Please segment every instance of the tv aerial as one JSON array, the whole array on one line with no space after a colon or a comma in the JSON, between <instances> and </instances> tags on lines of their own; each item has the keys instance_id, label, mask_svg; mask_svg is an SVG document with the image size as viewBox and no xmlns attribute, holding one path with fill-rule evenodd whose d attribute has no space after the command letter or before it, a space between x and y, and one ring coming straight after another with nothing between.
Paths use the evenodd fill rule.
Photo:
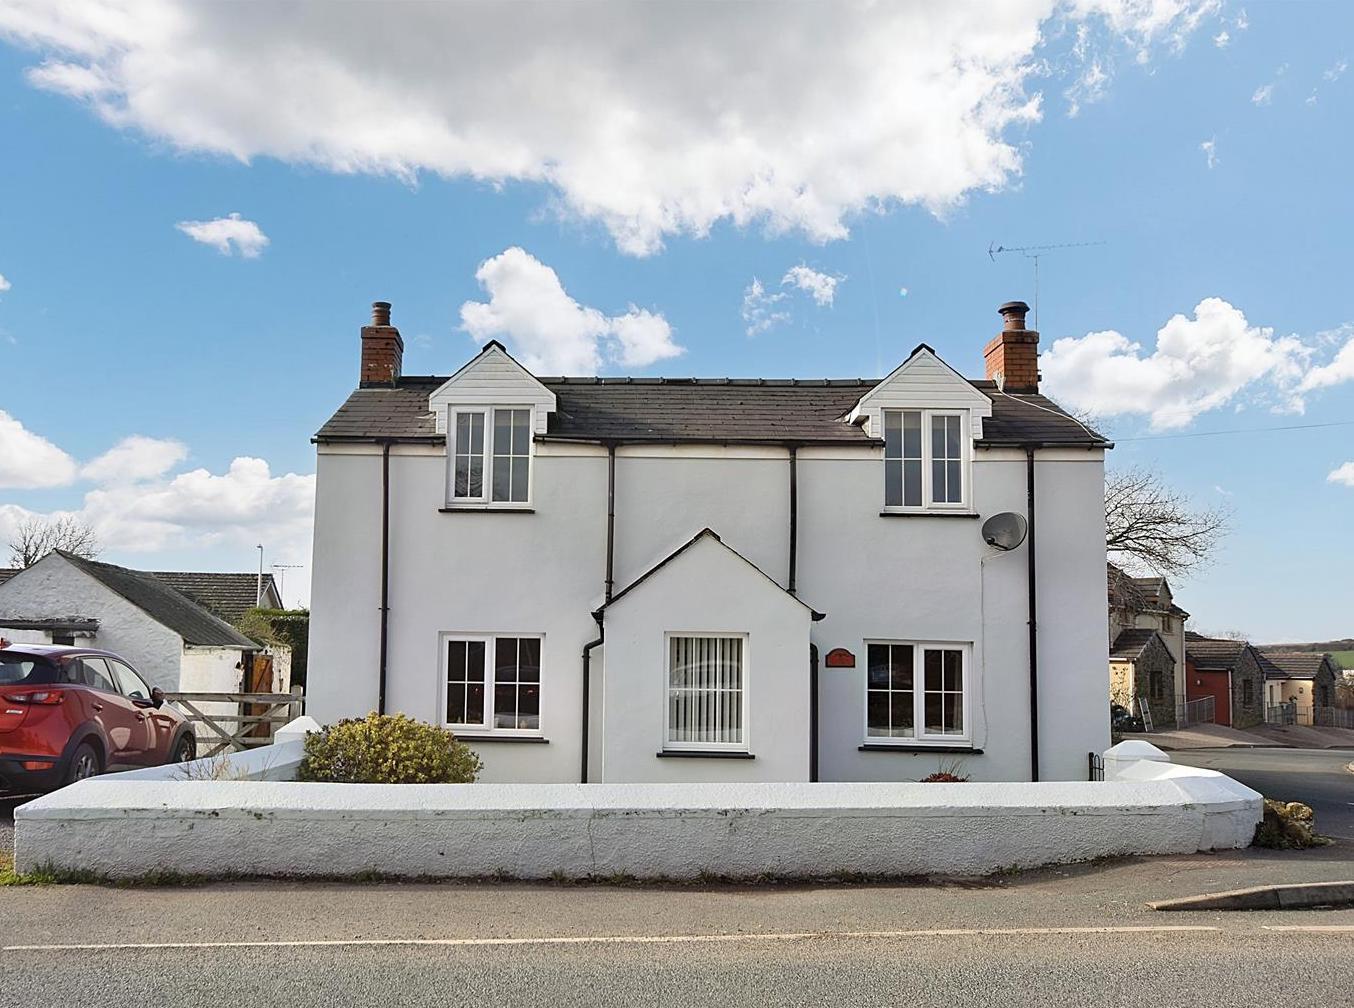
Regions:
<instances>
[{"instance_id":1,"label":"tv aerial","mask_svg":"<svg viewBox=\"0 0 1354 1008\"><path fill-rule=\"evenodd\" d=\"M1033 246L1009 247L993 242L989 243L988 256L994 263L998 254L1017 253L1034 261L1034 289L1033 308L1034 328L1038 330L1039 306L1039 259L1044 255L1055 250L1106 245L1107 241L1090 241L1084 242L1053 244Z\"/></svg>"}]
</instances>

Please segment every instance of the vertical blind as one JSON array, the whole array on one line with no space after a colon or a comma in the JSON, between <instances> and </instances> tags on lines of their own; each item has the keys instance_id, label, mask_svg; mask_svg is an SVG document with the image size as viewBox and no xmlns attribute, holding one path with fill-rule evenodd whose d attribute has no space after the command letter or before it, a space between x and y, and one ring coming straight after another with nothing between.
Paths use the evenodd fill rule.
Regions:
<instances>
[{"instance_id":1,"label":"vertical blind","mask_svg":"<svg viewBox=\"0 0 1354 1008\"><path fill-rule=\"evenodd\" d=\"M671 637L670 642L670 665L668 695L668 742L682 744L735 745L743 743L743 642L741 638L721 637Z\"/></svg>"}]
</instances>

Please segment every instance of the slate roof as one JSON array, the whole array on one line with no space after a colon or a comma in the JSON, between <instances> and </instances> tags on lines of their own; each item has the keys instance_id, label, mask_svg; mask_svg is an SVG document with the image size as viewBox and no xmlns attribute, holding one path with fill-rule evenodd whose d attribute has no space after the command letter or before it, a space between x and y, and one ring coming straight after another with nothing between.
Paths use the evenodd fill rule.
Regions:
<instances>
[{"instance_id":1,"label":"slate roof","mask_svg":"<svg viewBox=\"0 0 1354 1008\"><path fill-rule=\"evenodd\" d=\"M541 439L641 442L852 444L875 445L882 443L842 419L879 380L869 379L545 378L537 379L557 396L557 411L550 415L547 433ZM438 376L402 377L395 386L358 388L314 437L316 441L368 441L387 438L441 442L426 400L447 378ZM994 447L1040 444L1110 448L1107 439L1088 431L1045 396L1034 394L998 394L992 381L970 381L993 400L993 415L985 421L981 445Z\"/></svg>"},{"instance_id":2,"label":"slate roof","mask_svg":"<svg viewBox=\"0 0 1354 1008\"><path fill-rule=\"evenodd\" d=\"M198 602L229 623L234 623L256 604L258 583L256 574L231 572L158 572L152 572L155 577ZM278 594L273 575L269 573L263 576L264 605L277 600Z\"/></svg>"},{"instance_id":3,"label":"slate roof","mask_svg":"<svg viewBox=\"0 0 1354 1008\"><path fill-rule=\"evenodd\" d=\"M1312 679L1319 674L1328 657L1326 654L1318 652L1263 652L1264 656L1275 671L1266 668L1266 677L1271 678L1289 678Z\"/></svg>"},{"instance_id":4,"label":"slate roof","mask_svg":"<svg viewBox=\"0 0 1354 1008\"><path fill-rule=\"evenodd\" d=\"M1110 658L1131 661L1137 659L1146 648L1154 637L1159 637L1158 631L1150 628L1128 628L1121 631L1111 646L1109 652Z\"/></svg>"},{"instance_id":5,"label":"slate roof","mask_svg":"<svg viewBox=\"0 0 1354 1008\"><path fill-rule=\"evenodd\" d=\"M259 646L194 600L161 580L154 573L137 571L110 564L86 559L64 551L56 551L68 562L141 609L158 622L175 632L189 645L235 647L255 649Z\"/></svg>"},{"instance_id":6,"label":"slate roof","mask_svg":"<svg viewBox=\"0 0 1354 1008\"><path fill-rule=\"evenodd\" d=\"M18 573L19 573L20 568L0 568L0 584L2 584Z\"/></svg>"},{"instance_id":7,"label":"slate roof","mask_svg":"<svg viewBox=\"0 0 1354 1008\"><path fill-rule=\"evenodd\" d=\"M1209 638L1187 631L1186 638L1186 658L1199 669L1206 671L1230 671L1234 668L1249 645L1246 641Z\"/></svg>"}]
</instances>

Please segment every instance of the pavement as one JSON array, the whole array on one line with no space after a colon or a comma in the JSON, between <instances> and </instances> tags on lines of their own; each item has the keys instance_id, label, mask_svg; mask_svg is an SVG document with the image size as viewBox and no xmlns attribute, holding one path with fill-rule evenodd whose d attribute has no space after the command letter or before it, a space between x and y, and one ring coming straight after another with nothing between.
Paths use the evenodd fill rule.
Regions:
<instances>
[{"instance_id":1,"label":"pavement","mask_svg":"<svg viewBox=\"0 0 1354 1008\"><path fill-rule=\"evenodd\" d=\"M1318 727L1303 725L1285 725L1261 724L1246 731L1262 739L1267 744L1319 749L1333 749L1337 748L1354 749L1354 730L1334 727Z\"/></svg>"},{"instance_id":2,"label":"pavement","mask_svg":"<svg viewBox=\"0 0 1354 1008\"><path fill-rule=\"evenodd\" d=\"M1209 724L1200 724L1181 729L1148 733L1131 733L1121 735L1125 739L1141 739L1168 751L1203 748L1245 747L1270 746L1273 742L1246 732L1219 725Z\"/></svg>"}]
</instances>

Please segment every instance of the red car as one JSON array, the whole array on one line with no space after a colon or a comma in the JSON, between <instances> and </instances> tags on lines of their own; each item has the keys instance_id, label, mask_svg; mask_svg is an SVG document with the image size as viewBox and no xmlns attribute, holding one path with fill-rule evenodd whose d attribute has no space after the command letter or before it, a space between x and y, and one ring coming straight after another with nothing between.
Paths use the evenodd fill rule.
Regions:
<instances>
[{"instance_id":1,"label":"red car","mask_svg":"<svg viewBox=\"0 0 1354 1008\"><path fill-rule=\"evenodd\" d=\"M75 647L12 644L0 650L0 782L17 791L46 791L102 772L114 765L142 766L185 761L196 757L196 742L190 723L165 702L162 690L152 689L126 661L111 652Z\"/></svg>"}]
</instances>

